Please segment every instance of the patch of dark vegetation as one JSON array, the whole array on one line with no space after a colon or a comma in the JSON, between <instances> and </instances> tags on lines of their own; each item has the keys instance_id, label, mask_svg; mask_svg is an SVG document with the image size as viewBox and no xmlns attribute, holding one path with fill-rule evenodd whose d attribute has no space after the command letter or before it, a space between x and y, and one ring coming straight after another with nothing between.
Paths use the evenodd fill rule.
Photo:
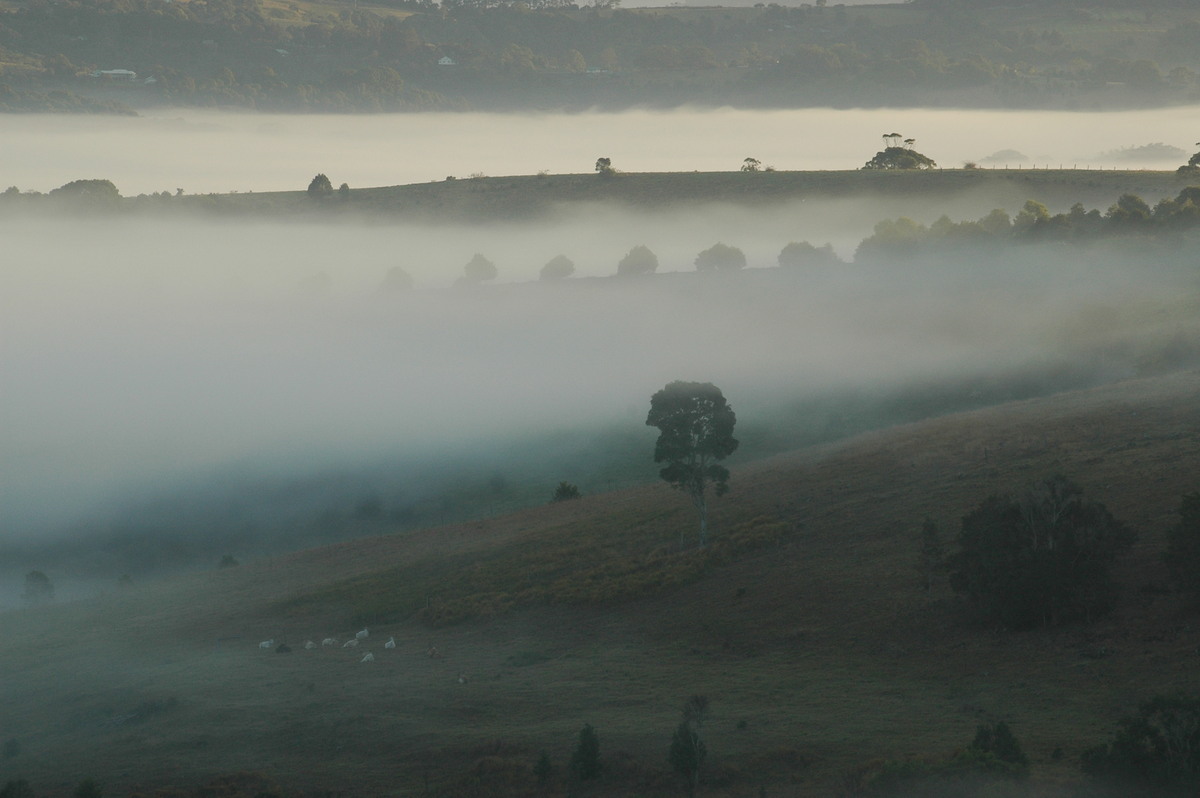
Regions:
<instances>
[{"instance_id":1,"label":"patch of dark vegetation","mask_svg":"<svg viewBox=\"0 0 1200 798\"><path fill-rule=\"evenodd\" d=\"M1095 796L1128 796L1132 798L1181 798L1200 794L1200 698L1182 695L1168 696L1159 695L1142 704L1136 714L1121 718L1119 730L1110 743L1085 750L1082 757L1083 771L1092 778L1087 794Z\"/></svg>"},{"instance_id":2,"label":"patch of dark vegetation","mask_svg":"<svg viewBox=\"0 0 1200 798\"><path fill-rule=\"evenodd\" d=\"M996 209L976 221L953 222L945 215L928 227L905 217L882 221L875 226L874 234L860 243L855 256L856 262L873 262L960 252L966 249L986 249L1016 244L1055 241L1083 243L1120 237L1148 238L1153 237L1173 238L1200 227L1200 185L1183 188L1174 198L1163 198L1153 206L1134 193L1124 193L1103 214L1097 209L1089 210L1077 202L1065 213L1052 214L1044 204L1029 199L1014 218L1002 209Z\"/></svg>"},{"instance_id":3,"label":"patch of dark vegetation","mask_svg":"<svg viewBox=\"0 0 1200 798\"><path fill-rule=\"evenodd\" d=\"M950 557L951 585L968 598L981 620L1017 630L1097 618L1112 609L1118 589L1110 573L1115 559L1133 544L1136 535L1111 515L1104 505L1083 498L1081 488L1060 475L1037 484L1022 497L992 496L963 518L958 540L959 551Z\"/></svg>"}]
</instances>

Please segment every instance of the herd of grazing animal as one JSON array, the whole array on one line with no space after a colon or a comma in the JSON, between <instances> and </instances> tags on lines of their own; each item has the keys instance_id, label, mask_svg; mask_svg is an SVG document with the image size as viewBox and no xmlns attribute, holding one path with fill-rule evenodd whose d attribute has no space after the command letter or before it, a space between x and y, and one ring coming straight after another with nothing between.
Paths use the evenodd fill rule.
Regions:
<instances>
[{"instance_id":1,"label":"herd of grazing animal","mask_svg":"<svg viewBox=\"0 0 1200 798\"><path fill-rule=\"evenodd\" d=\"M344 649L356 649L361 643L369 638L369 632L368 628L363 628L352 637L341 643L340 647ZM333 637L327 637L322 639L319 645L311 639L305 642L304 649L311 651L320 648L330 648L339 646L339 641ZM259 648L265 650L274 650L280 653L290 653L291 649L284 644L277 645L274 638L259 642ZM390 636L384 644L384 648L390 650L396 649L397 645L394 637ZM369 651L360 659L360 663L370 663L375 661L375 655ZM431 647L427 653L429 657L434 658L441 656L435 647ZM466 683L465 675L459 674L459 684Z\"/></svg>"}]
</instances>

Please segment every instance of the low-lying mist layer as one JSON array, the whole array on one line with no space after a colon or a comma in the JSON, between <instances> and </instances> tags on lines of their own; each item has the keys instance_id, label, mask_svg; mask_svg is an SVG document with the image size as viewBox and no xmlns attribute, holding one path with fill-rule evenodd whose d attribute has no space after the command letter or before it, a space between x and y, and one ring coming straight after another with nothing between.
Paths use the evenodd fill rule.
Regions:
<instances>
[{"instance_id":1,"label":"low-lying mist layer","mask_svg":"<svg viewBox=\"0 0 1200 798\"><path fill-rule=\"evenodd\" d=\"M507 484L539 481L546 495L509 495L500 504L544 500L557 480L598 479L611 460L644 444L643 457L606 483L583 485L591 493L630 479L653 479L652 433L642 427L650 394L672 379L711 381L725 390L750 441L742 456L820 437L805 409L824 396L895 396L923 385L923 401L975 384L981 401L1118 378L1191 358L1197 298L1194 248L1153 253L1060 247L1022 247L978 261L769 268L786 241L812 237L811 220L827 220L844 206L774 216L704 213L634 217L611 211L520 228L295 227L123 220L7 223L3 230L9 255L0 276L0 364L6 388L0 415L0 522L13 545L113 529L107 517L128 506L158 507L124 528L185 531L203 514L190 505L230 504L224 534L252 530L258 510L291 521L320 509L303 480L335 469L356 471L343 493L376 528L437 520L438 507L418 505L439 473L441 512L454 512L452 474L467 469L501 496ZM739 273L695 274L691 261L719 237L746 250L750 267ZM659 252L659 275L612 278L619 255L642 242ZM470 254L481 249L499 264L506 283L454 287ZM559 251L577 261L579 276L552 283L528 282ZM384 290L385 274L398 264L416 278L413 291ZM408 484L409 504L385 501L370 486ZM1020 382L1023 373L1043 382L1007 394L995 385ZM269 497L256 511L247 484L263 485ZM971 401L966 394L939 405L944 410Z\"/></svg>"}]
</instances>

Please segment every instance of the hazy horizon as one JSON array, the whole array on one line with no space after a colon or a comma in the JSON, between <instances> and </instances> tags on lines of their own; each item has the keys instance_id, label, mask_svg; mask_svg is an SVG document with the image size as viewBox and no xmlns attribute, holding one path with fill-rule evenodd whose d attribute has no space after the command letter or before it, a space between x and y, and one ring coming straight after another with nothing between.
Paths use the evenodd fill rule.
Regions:
<instances>
[{"instance_id":1,"label":"hazy horizon","mask_svg":"<svg viewBox=\"0 0 1200 798\"><path fill-rule=\"evenodd\" d=\"M125 196L183 189L187 194L303 190L318 171L356 188L436 181L452 176L591 172L597 157L609 157L616 169L634 172L683 171L736 171L748 156L781 170L857 169L883 147L882 134L895 131L916 139L917 148L948 169L1010 150L1026 157L992 163L993 167L1138 168L1173 169L1187 160L1113 157L1114 153L1159 142L1192 153L1198 106L1132 111L1011 111L932 109L850 109L750 110L688 108L682 110L527 114L441 113L358 115L292 115L174 109L144 112L138 117L79 115L6 115L0 122L8 145L0 158L0 184L26 191L48 191L76 179L110 179Z\"/></svg>"}]
</instances>

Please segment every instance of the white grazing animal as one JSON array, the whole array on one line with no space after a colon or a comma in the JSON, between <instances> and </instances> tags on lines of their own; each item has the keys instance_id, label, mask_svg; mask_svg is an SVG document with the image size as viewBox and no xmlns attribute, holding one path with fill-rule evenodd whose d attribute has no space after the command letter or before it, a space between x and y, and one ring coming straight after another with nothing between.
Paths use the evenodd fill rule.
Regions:
<instances>
[{"instance_id":1,"label":"white grazing animal","mask_svg":"<svg viewBox=\"0 0 1200 798\"><path fill-rule=\"evenodd\" d=\"M337 643L336 639L331 637L327 637L322 640L322 646L331 646Z\"/></svg>"},{"instance_id":2,"label":"white grazing animal","mask_svg":"<svg viewBox=\"0 0 1200 798\"><path fill-rule=\"evenodd\" d=\"M367 653L361 660L362 663L372 662L374 661L374 657L372 653Z\"/></svg>"},{"instance_id":3,"label":"white grazing animal","mask_svg":"<svg viewBox=\"0 0 1200 798\"><path fill-rule=\"evenodd\" d=\"M359 638L355 638L347 641L343 644L342 648L354 648L358 646L359 642Z\"/></svg>"},{"instance_id":4,"label":"white grazing animal","mask_svg":"<svg viewBox=\"0 0 1200 798\"><path fill-rule=\"evenodd\" d=\"M368 637L369 633L367 628L365 628L360 631L356 633L356 639L362 640Z\"/></svg>"},{"instance_id":5,"label":"white grazing animal","mask_svg":"<svg viewBox=\"0 0 1200 798\"><path fill-rule=\"evenodd\" d=\"M389 637L388 641L385 644L385 648L389 649L393 649L397 646L393 637Z\"/></svg>"},{"instance_id":6,"label":"white grazing animal","mask_svg":"<svg viewBox=\"0 0 1200 798\"><path fill-rule=\"evenodd\" d=\"M259 645L260 649L270 649L274 647L274 642L273 638L268 640L262 641Z\"/></svg>"},{"instance_id":7,"label":"white grazing animal","mask_svg":"<svg viewBox=\"0 0 1200 798\"><path fill-rule=\"evenodd\" d=\"M304 646L306 650L311 650L317 647L315 643L311 640L307 641Z\"/></svg>"}]
</instances>

